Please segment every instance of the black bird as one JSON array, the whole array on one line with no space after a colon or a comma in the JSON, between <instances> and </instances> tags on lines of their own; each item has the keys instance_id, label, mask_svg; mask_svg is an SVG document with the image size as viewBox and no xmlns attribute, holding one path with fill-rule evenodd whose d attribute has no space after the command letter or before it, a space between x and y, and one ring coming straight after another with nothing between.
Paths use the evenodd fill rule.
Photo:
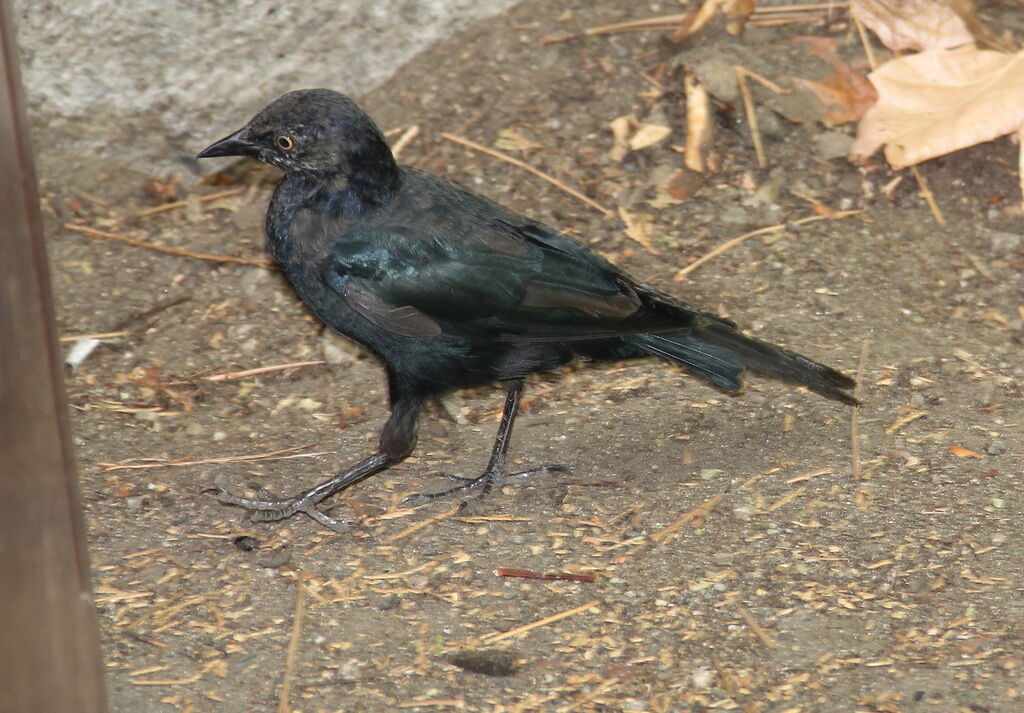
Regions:
<instances>
[{"instance_id":1,"label":"black bird","mask_svg":"<svg viewBox=\"0 0 1024 713\"><path fill-rule=\"evenodd\" d=\"M415 446L417 420L426 400L445 391L499 381L508 391L490 461L483 474L443 493L410 495L409 504L483 489L514 476L505 473L506 453L525 378L532 373L552 370L576 359L613 360L658 356L723 389L736 392L745 369L801 385L829 398L855 405L852 379L809 358L741 334L732 322L689 306L636 280L575 241L545 225L511 211L444 178L398 164L378 127L349 97L327 89L292 91L278 98L237 131L206 148L197 157L247 156L278 166L285 174L270 200L266 224L269 251L304 304L325 324L375 353L387 368L391 414L380 434L377 452L322 483L288 499L238 497L218 488L219 501L252 510L254 520L280 520L301 511L333 530L349 524L326 515L315 506L327 497L406 458ZM563 470L562 466L545 466L526 473Z\"/></svg>"}]
</instances>

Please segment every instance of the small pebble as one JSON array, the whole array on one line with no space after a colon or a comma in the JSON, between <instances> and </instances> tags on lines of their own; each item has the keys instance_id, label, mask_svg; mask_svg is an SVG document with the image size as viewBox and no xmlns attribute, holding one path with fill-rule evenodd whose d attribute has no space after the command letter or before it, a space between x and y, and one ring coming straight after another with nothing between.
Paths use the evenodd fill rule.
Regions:
<instances>
[{"instance_id":1,"label":"small pebble","mask_svg":"<svg viewBox=\"0 0 1024 713\"><path fill-rule=\"evenodd\" d=\"M841 132L829 131L818 136L815 142L818 154L825 159L845 158L849 154L854 141L853 137Z\"/></svg>"},{"instance_id":2,"label":"small pebble","mask_svg":"<svg viewBox=\"0 0 1024 713\"><path fill-rule=\"evenodd\" d=\"M709 669L701 668L695 670L691 677L692 684L695 689L704 690L710 689L713 685L715 680L715 674Z\"/></svg>"}]
</instances>

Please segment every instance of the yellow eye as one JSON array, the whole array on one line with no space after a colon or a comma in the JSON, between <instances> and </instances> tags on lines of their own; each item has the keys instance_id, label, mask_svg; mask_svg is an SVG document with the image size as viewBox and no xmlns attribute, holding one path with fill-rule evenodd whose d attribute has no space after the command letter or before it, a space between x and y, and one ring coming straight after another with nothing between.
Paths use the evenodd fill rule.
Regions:
<instances>
[{"instance_id":1,"label":"yellow eye","mask_svg":"<svg viewBox=\"0 0 1024 713\"><path fill-rule=\"evenodd\" d=\"M283 150L287 151L292 149L294 145L292 138L283 135L276 138L276 142L279 148Z\"/></svg>"}]
</instances>

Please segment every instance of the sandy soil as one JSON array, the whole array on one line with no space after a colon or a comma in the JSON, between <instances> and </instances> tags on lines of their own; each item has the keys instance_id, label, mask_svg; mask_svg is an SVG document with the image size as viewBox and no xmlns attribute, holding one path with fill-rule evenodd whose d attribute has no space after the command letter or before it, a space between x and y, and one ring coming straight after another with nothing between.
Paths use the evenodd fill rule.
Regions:
<instances>
[{"instance_id":1,"label":"sandy soil","mask_svg":"<svg viewBox=\"0 0 1024 713\"><path fill-rule=\"evenodd\" d=\"M681 66L709 57L773 58L777 41L797 32L837 37L848 60L860 53L846 22L754 34L742 45L714 34L681 49L656 32L577 37L584 27L667 12L623 0L599 3L530 1L417 58L389 84L360 100L385 129L421 128L401 159L448 176L588 242L643 280L733 319L748 330L862 377L858 467L851 442L851 409L757 378L735 399L658 362L582 366L531 382L512 448L514 464L567 463L572 473L503 489L458 511L451 501L397 510L402 495L445 486L437 471L474 475L486 461L502 400L497 388L466 392L427 413L414 459L337 497L336 513L360 520L347 534L327 532L306 517L256 524L203 492L210 485L291 493L370 453L387 409L380 365L327 339L273 270L162 254L61 228L69 222L197 252L262 259L261 224L272 176L249 165L228 170L238 184L156 190L145 165L128 171L112 159L42 166L62 333L125 332L97 348L69 379L113 711L271 711L285 694L295 711L696 711L821 712L1017 711L1024 688L1020 388L1024 257L1012 143L1005 139L927 164L923 171L948 221L938 226L908 175L886 195L880 190L895 177L878 159L865 170L817 154L824 127L775 119L765 129L769 170L758 170L739 106L717 107L719 169L692 198L653 206L658 180L680 168L684 132ZM652 252L626 235L622 225L526 172L443 139L446 131L489 145L512 128L538 147L508 152L577 187L605 206L649 217ZM623 115L673 126L669 139L612 163L609 121ZM780 222L786 230L745 241L676 281L678 271L729 238ZM499 567L594 575L592 583L501 577ZM226 106L222 125L194 127L196 151L246 120ZM263 366L325 359L333 363L215 381L208 376ZM833 210L862 209L855 217L796 224L815 213L810 198ZM775 75L802 74L798 59L773 59ZM177 197L186 205L148 216L140 213Z\"/></svg>"}]
</instances>

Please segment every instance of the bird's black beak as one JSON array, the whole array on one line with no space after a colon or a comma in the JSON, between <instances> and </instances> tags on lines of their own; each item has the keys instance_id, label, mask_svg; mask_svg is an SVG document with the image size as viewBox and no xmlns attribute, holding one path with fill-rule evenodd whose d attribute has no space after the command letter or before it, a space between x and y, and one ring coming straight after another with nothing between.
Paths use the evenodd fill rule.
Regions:
<instances>
[{"instance_id":1,"label":"bird's black beak","mask_svg":"<svg viewBox=\"0 0 1024 713\"><path fill-rule=\"evenodd\" d=\"M225 137L209 146L196 155L198 159L215 157L236 156L254 156L257 147L245 137L245 128Z\"/></svg>"}]
</instances>

